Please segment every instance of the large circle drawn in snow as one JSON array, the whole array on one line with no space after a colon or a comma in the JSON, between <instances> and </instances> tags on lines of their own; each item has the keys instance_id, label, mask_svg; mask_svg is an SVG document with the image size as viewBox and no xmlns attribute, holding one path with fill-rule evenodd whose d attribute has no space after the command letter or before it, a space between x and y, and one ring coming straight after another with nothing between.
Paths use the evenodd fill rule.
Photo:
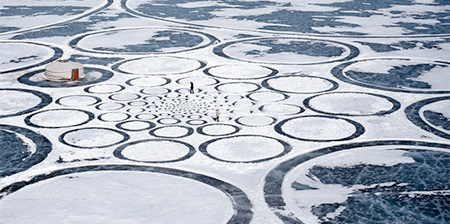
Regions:
<instances>
[{"instance_id":1,"label":"large circle drawn in snow","mask_svg":"<svg viewBox=\"0 0 450 224\"><path fill-rule=\"evenodd\" d=\"M200 61L188 58L177 57L171 56L159 56L157 57L149 57L127 60L116 64L112 66L113 70L127 74L138 75L168 75L188 73L202 68L206 66L205 62Z\"/></svg>"},{"instance_id":2,"label":"large circle drawn in snow","mask_svg":"<svg viewBox=\"0 0 450 224\"><path fill-rule=\"evenodd\" d=\"M305 141L325 142L334 141L342 141L356 138L363 134L365 131L364 127L360 124L352 120L328 116L321 116L310 115L306 116L302 116L289 118L282 121L275 126L275 131L282 135L295 139Z\"/></svg>"},{"instance_id":3,"label":"large circle drawn in snow","mask_svg":"<svg viewBox=\"0 0 450 224\"><path fill-rule=\"evenodd\" d=\"M412 123L426 131L430 132L438 136L443 138L450 139L450 96L442 96L444 97L439 97L427 99L417 102L409 106L405 110L406 116Z\"/></svg>"},{"instance_id":4,"label":"large circle drawn in snow","mask_svg":"<svg viewBox=\"0 0 450 224\"><path fill-rule=\"evenodd\" d=\"M141 120L129 120L131 121L126 121L118 123L116 126L118 128L125 131L141 131L151 129L155 127L156 126L153 122Z\"/></svg>"},{"instance_id":5,"label":"large circle drawn in snow","mask_svg":"<svg viewBox=\"0 0 450 224\"><path fill-rule=\"evenodd\" d=\"M87 95L72 95L68 96L65 96L58 99L55 103L63 106L70 107L80 107L91 106L96 104L102 101L99 97Z\"/></svg>"},{"instance_id":6,"label":"large circle drawn in snow","mask_svg":"<svg viewBox=\"0 0 450 224\"><path fill-rule=\"evenodd\" d=\"M449 216L448 203L448 181L450 156L449 151L450 145L426 142L394 140L390 141L375 141L338 145L317 150L297 156L280 164L268 173L265 179L264 188L264 199L273 212L282 220L287 223L321 223L325 222L354 223L360 222L370 223L375 221L385 223L399 222L416 223L439 223Z\"/></svg>"},{"instance_id":7,"label":"large circle drawn in snow","mask_svg":"<svg viewBox=\"0 0 450 224\"><path fill-rule=\"evenodd\" d=\"M220 65L211 67L204 70L204 74L218 78L226 79L241 80L249 80L256 79L265 78L276 75L278 71L274 69L269 67L252 64L231 64L227 65Z\"/></svg>"},{"instance_id":8,"label":"large circle drawn in snow","mask_svg":"<svg viewBox=\"0 0 450 224\"><path fill-rule=\"evenodd\" d=\"M44 93L33 90L24 89L8 88L0 88L0 95L3 97L0 97L0 118L18 116L32 112L42 108L48 105L52 102L52 97Z\"/></svg>"},{"instance_id":9,"label":"large circle drawn in snow","mask_svg":"<svg viewBox=\"0 0 450 224\"><path fill-rule=\"evenodd\" d=\"M336 92L332 93L326 93L310 97L304 100L304 105L311 110L321 113L331 115L354 116L369 116L376 115L380 116L392 113L398 110L401 106L399 102L392 98L387 96L376 94L360 92Z\"/></svg>"},{"instance_id":10,"label":"large circle drawn in snow","mask_svg":"<svg viewBox=\"0 0 450 224\"><path fill-rule=\"evenodd\" d=\"M128 54L132 55L178 53L203 48L213 43L217 39L211 35L192 30L178 29L170 28L144 27L142 28L126 28L106 30L89 33L78 37L70 41L69 45L74 48L81 51L93 53L116 54Z\"/></svg>"},{"instance_id":11,"label":"large circle drawn in snow","mask_svg":"<svg viewBox=\"0 0 450 224\"><path fill-rule=\"evenodd\" d=\"M271 104L267 104L263 105L258 108L261 112L268 114L281 115L293 115L302 113L306 110L305 109L297 105L292 104L280 103L275 103Z\"/></svg>"},{"instance_id":12,"label":"large circle drawn in snow","mask_svg":"<svg viewBox=\"0 0 450 224\"><path fill-rule=\"evenodd\" d=\"M118 110L125 107L126 105L122 103L116 102L103 102L105 103L98 104L95 108L99 110L109 111L113 111Z\"/></svg>"},{"instance_id":13,"label":"large circle drawn in snow","mask_svg":"<svg viewBox=\"0 0 450 224\"><path fill-rule=\"evenodd\" d=\"M137 94L133 93L123 92L125 93L116 93L109 96L108 98L112 100L119 101L132 101L140 98L141 96Z\"/></svg>"},{"instance_id":14,"label":"large circle drawn in snow","mask_svg":"<svg viewBox=\"0 0 450 224\"><path fill-rule=\"evenodd\" d=\"M303 75L286 75L284 76L279 76L271 78L266 79L262 82L262 86L270 90L275 91L287 93L300 94L306 94L319 93L331 91L337 89L339 85L335 81L328 79L320 77Z\"/></svg>"},{"instance_id":15,"label":"large circle drawn in snow","mask_svg":"<svg viewBox=\"0 0 450 224\"><path fill-rule=\"evenodd\" d=\"M72 147L88 149L104 148L116 145L122 143L126 141L130 138L129 135L124 132L108 128L96 127L92 127L88 128L82 128L69 131L64 133L59 137L59 141L62 143Z\"/></svg>"},{"instance_id":16,"label":"large circle drawn in snow","mask_svg":"<svg viewBox=\"0 0 450 224\"><path fill-rule=\"evenodd\" d=\"M171 82L171 80L167 78L159 77L154 77L152 76L148 77L140 77L131 79L125 82L127 84L131 86L141 87L145 88L150 87L156 87L163 86Z\"/></svg>"},{"instance_id":17,"label":"large circle drawn in snow","mask_svg":"<svg viewBox=\"0 0 450 224\"><path fill-rule=\"evenodd\" d=\"M212 136L223 136L230 135L238 133L241 129L240 127L234 125L228 124L208 124L197 128L197 132L203 135Z\"/></svg>"},{"instance_id":18,"label":"large circle drawn in snow","mask_svg":"<svg viewBox=\"0 0 450 224\"><path fill-rule=\"evenodd\" d=\"M114 152L114 156L120 159L128 160L137 162L154 163L166 163L182 161L187 159L191 157L195 154L195 148L189 144L181 141L168 139L147 139L128 143L120 146Z\"/></svg>"},{"instance_id":19,"label":"large circle drawn in snow","mask_svg":"<svg viewBox=\"0 0 450 224\"><path fill-rule=\"evenodd\" d=\"M272 137L259 135L237 135L233 136L225 137L210 140L201 144L199 147L199 151L211 158L219 161L231 163L255 163L262 162L281 157L288 153L292 150L292 146L288 143Z\"/></svg>"},{"instance_id":20,"label":"large circle drawn in snow","mask_svg":"<svg viewBox=\"0 0 450 224\"><path fill-rule=\"evenodd\" d=\"M7 125L0 125L0 139L2 145L0 149L0 178L21 172L39 163L45 159L52 149L52 144L46 137L27 129L19 127Z\"/></svg>"},{"instance_id":21,"label":"large circle drawn in snow","mask_svg":"<svg viewBox=\"0 0 450 224\"><path fill-rule=\"evenodd\" d=\"M25 123L30 126L38 128L64 128L84 125L89 122L95 118L94 114L88 111L76 109L54 109L41 111L28 116L25 119Z\"/></svg>"},{"instance_id":22,"label":"large circle drawn in snow","mask_svg":"<svg viewBox=\"0 0 450 224\"><path fill-rule=\"evenodd\" d=\"M162 167L127 165L95 165L62 169L35 176L31 179L12 184L0 190L0 209L10 214L20 214L20 216L9 216L7 222L13 223L28 220L33 224L37 217L50 223L72 222L74 217L82 223L99 222L106 220L114 220L118 223L132 222L137 223L141 222L158 224L169 223L186 223L186 220L200 224L213 222L218 223L240 224L249 223L252 219L253 215L251 202L243 191L233 185L215 178L191 172ZM16 204L25 201L29 201L25 207ZM28 200L36 197L40 200Z\"/></svg>"},{"instance_id":23,"label":"large circle drawn in snow","mask_svg":"<svg viewBox=\"0 0 450 224\"><path fill-rule=\"evenodd\" d=\"M42 44L29 42L15 41L0 41L0 53L2 56L0 59L0 74L25 70L33 67L37 67L51 62L61 57L63 52L60 48L50 46Z\"/></svg>"},{"instance_id":24,"label":"large circle drawn in snow","mask_svg":"<svg viewBox=\"0 0 450 224\"><path fill-rule=\"evenodd\" d=\"M97 84L99 85L95 85L85 88L84 91L88 93L97 94L109 94L119 92L125 89L125 87L121 85L115 84Z\"/></svg>"},{"instance_id":25,"label":"large circle drawn in snow","mask_svg":"<svg viewBox=\"0 0 450 224\"><path fill-rule=\"evenodd\" d=\"M191 135L195 132L194 131L191 127L187 127L178 125L171 125L167 126L164 126L153 129L149 132L149 134L155 137L160 138L181 138L186 137Z\"/></svg>"},{"instance_id":26,"label":"large circle drawn in snow","mask_svg":"<svg viewBox=\"0 0 450 224\"><path fill-rule=\"evenodd\" d=\"M34 86L49 88L60 88L75 87L94 84L106 81L113 77L114 74L111 72L103 69L91 67L84 67L84 72L85 76L83 78L73 81L51 81L45 78L45 70L43 69L31 72L24 75L18 78L18 81L22 83L27 85Z\"/></svg>"},{"instance_id":27,"label":"large circle drawn in snow","mask_svg":"<svg viewBox=\"0 0 450 224\"><path fill-rule=\"evenodd\" d=\"M155 87L149 87L147 88L143 88L140 92L143 94L152 96L163 95L164 95L171 92L171 90L167 88Z\"/></svg>"},{"instance_id":28,"label":"large circle drawn in snow","mask_svg":"<svg viewBox=\"0 0 450 224\"><path fill-rule=\"evenodd\" d=\"M252 127L256 127L269 126L275 124L277 120L276 118L265 115L249 115L247 116L242 116L235 119L235 122L238 124L245 126Z\"/></svg>"},{"instance_id":29,"label":"large circle drawn in snow","mask_svg":"<svg viewBox=\"0 0 450 224\"><path fill-rule=\"evenodd\" d=\"M230 83L225 83L217 85L215 88L218 92L219 91L230 93L248 93L256 91L260 89L262 87L257 84L250 82L228 82Z\"/></svg>"},{"instance_id":30,"label":"large circle drawn in snow","mask_svg":"<svg viewBox=\"0 0 450 224\"><path fill-rule=\"evenodd\" d=\"M369 88L391 91L412 93L439 94L450 93L450 82L441 81L450 79L450 63L441 61L432 61L420 59L398 58L379 58L377 59L370 59L348 62L339 65L332 69L331 73L337 78L345 82L356 85Z\"/></svg>"},{"instance_id":31,"label":"large circle drawn in snow","mask_svg":"<svg viewBox=\"0 0 450 224\"><path fill-rule=\"evenodd\" d=\"M241 40L229 42L218 46L213 50L215 54L230 59L234 59L242 61L251 62L273 64L285 64L306 65L321 64L349 60L359 55L359 50L355 47L347 44L334 41L314 39L304 38L282 37L275 38L260 38Z\"/></svg>"},{"instance_id":32,"label":"large circle drawn in snow","mask_svg":"<svg viewBox=\"0 0 450 224\"><path fill-rule=\"evenodd\" d=\"M130 114L122 112L107 112L102 114L101 113L98 117L97 116L98 120L105 122L119 122L128 120L131 116Z\"/></svg>"},{"instance_id":33,"label":"large circle drawn in snow","mask_svg":"<svg viewBox=\"0 0 450 224\"><path fill-rule=\"evenodd\" d=\"M277 102L285 100L289 98L289 95L280 92L266 91L261 91L253 93L247 95L247 99L248 98L256 102Z\"/></svg>"}]
</instances>

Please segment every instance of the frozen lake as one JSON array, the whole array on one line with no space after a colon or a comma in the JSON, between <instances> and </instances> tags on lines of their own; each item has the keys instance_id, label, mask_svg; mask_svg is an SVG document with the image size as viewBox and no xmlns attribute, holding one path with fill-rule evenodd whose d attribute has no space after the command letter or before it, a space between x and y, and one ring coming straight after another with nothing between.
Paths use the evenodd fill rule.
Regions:
<instances>
[{"instance_id":1,"label":"frozen lake","mask_svg":"<svg viewBox=\"0 0 450 224\"><path fill-rule=\"evenodd\" d=\"M265 1L243 0L25 0L0 2L0 223L249 223L253 224L292 223L450 223L450 2L445 0L408 0L402 1L348 0ZM60 59L67 59L84 65L84 77L75 81L49 81L44 67Z\"/></svg>"}]
</instances>

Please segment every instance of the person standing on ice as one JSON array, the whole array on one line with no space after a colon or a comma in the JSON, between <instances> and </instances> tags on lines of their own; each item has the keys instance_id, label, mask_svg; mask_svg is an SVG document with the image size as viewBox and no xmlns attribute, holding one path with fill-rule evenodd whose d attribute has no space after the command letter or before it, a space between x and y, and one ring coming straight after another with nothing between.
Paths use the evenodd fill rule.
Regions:
<instances>
[{"instance_id":1,"label":"person standing on ice","mask_svg":"<svg viewBox=\"0 0 450 224\"><path fill-rule=\"evenodd\" d=\"M220 114L219 109L216 109L216 120L215 118L216 122L219 122L219 116Z\"/></svg>"},{"instance_id":2,"label":"person standing on ice","mask_svg":"<svg viewBox=\"0 0 450 224\"><path fill-rule=\"evenodd\" d=\"M190 93L193 94L194 92L194 86L193 82L190 82Z\"/></svg>"}]
</instances>

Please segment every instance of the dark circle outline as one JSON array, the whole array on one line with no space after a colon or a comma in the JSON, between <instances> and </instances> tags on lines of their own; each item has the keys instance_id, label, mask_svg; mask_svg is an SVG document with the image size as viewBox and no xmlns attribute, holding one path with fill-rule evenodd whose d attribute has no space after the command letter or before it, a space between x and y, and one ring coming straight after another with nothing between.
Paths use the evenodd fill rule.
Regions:
<instances>
[{"instance_id":1,"label":"dark circle outline","mask_svg":"<svg viewBox=\"0 0 450 224\"><path fill-rule=\"evenodd\" d=\"M382 90L396 92L410 93L431 94L445 94L450 93L450 90L432 91L411 90L405 89L399 89L387 87L378 86L371 84L351 79L344 75L343 70L347 67L355 63L367 61L382 60L405 60L403 61L419 60L412 58L373 58L369 59L357 60L354 61L346 62L336 66L331 70L331 74L338 79L344 82L354 85L372 89ZM450 65L450 62L438 61L432 61L432 63L437 64L445 64Z\"/></svg>"},{"instance_id":2,"label":"dark circle outline","mask_svg":"<svg viewBox=\"0 0 450 224\"><path fill-rule=\"evenodd\" d=\"M68 45L73 49L83 52L91 53L104 54L109 54L132 55L157 55L172 54L176 53L193 51L199 49L207 47L219 40L217 38L209 34L201 32L197 30L191 29L178 28L170 27L170 30L166 27L153 27L149 26L147 27L137 27L117 28L97 31L86 33L75 38L70 41ZM200 44L194 47L182 50L178 50L165 52L114 52L98 51L86 49L78 46L79 42L86 37L104 33L124 31L135 30L150 30L148 29L155 30L165 30L185 32L193 33L199 37L201 37L206 43L209 39L209 43Z\"/></svg>"},{"instance_id":3,"label":"dark circle outline","mask_svg":"<svg viewBox=\"0 0 450 224\"><path fill-rule=\"evenodd\" d=\"M171 139L167 139L163 138L165 139L146 139L127 143L120 146L116 149L115 149L113 153L115 157L120 159L127 160L135 162L152 163L156 164L169 163L182 161L188 159L194 155L196 151L194 147L191 145L185 142L180 141ZM129 146L141 143L148 142L156 142L164 141L173 142L184 145L185 146L189 149L188 153L180 158L171 160L159 161L145 161L132 159L125 157L121 152Z\"/></svg>"},{"instance_id":4,"label":"dark circle outline","mask_svg":"<svg viewBox=\"0 0 450 224\"><path fill-rule=\"evenodd\" d=\"M157 123L164 125L175 125L181 123L181 120L179 119L174 118L170 117L166 117L168 118L161 118L157 120ZM165 120L166 120L170 119L175 120L178 122L176 123L163 123L160 121L164 119Z\"/></svg>"},{"instance_id":5,"label":"dark circle outline","mask_svg":"<svg viewBox=\"0 0 450 224\"><path fill-rule=\"evenodd\" d=\"M270 126L274 124L278 121L277 118L271 116L265 115L255 115L258 116L263 116L268 117L272 119L272 122L270 124L264 125L251 125L245 124L240 121L239 120L245 117L248 117L253 115L249 115L247 116L241 116L235 119L235 121L237 124L249 127L259 127Z\"/></svg>"},{"instance_id":6,"label":"dark circle outline","mask_svg":"<svg viewBox=\"0 0 450 224\"><path fill-rule=\"evenodd\" d=\"M232 94L245 93L252 93L257 91L261 89L262 87L262 86L256 83L250 82L241 82L238 81L234 82L230 82L219 84L214 87L218 92L224 92ZM221 86L226 85L228 84L251 84L256 86L257 88L254 90L242 92L235 92L223 91L219 89L220 87Z\"/></svg>"},{"instance_id":7,"label":"dark circle outline","mask_svg":"<svg viewBox=\"0 0 450 224\"><path fill-rule=\"evenodd\" d=\"M99 84L102 85L108 85L113 86L111 85L119 86L120 88L119 90L110 92L91 92L90 89L91 88L98 86L99 85L93 85L85 88L84 91L88 93L95 94L108 94L117 93L125 89L125 86L124 86L117 84Z\"/></svg>"},{"instance_id":8,"label":"dark circle outline","mask_svg":"<svg viewBox=\"0 0 450 224\"><path fill-rule=\"evenodd\" d=\"M105 102L101 103L95 106L95 107L97 110L106 111L116 111L121 109L125 107L126 105L124 103L116 102ZM100 109L100 106L105 104L120 104L121 106L120 108L112 110L108 110Z\"/></svg>"},{"instance_id":9,"label":"dark circle outline","mask_svg":"<svg viewBox=\"0 0 450 224\"><path fill-rule=\"evenodd\" d=\"M211 76L215 78L218 78L232 80L255 80L262 79L274 76L279 73L279 71L273 68L271 68L267 66L257 65L257 66L269 69L271 72L271 73L265 76L260 77L256 78L234 78L222 77L214 75L209 70L217 67L226 66L228 65L216 65L203 70L203 73L209 76Z\"/></svg>"},{"instance_id":10,"label":"dark circle outline","mask_svg":"<svg viewBox=\"0 0 450 224\"><path fill-rule=\"evenodd\" d=\"M109 128L99 127L89 127L85 128L80 128L71 130L64 133L59 136L59 141L64 144L72 147L84 149L88 149L105 148L120 144L130 139L130 137L127 133L113 129ZM65 141L64 138L69 133L81 130L85 130L87 129L101 129L111 131L116 133L122 135L123 139L119 141L116 143L114 143L102 146L96 146L92 147L84 146L80 146L74 145Z\"/></svg>"},{"instance_id":11,"label":"dark circle outline","mask_svg":"<svg viewBox=\"0 0 450 224\"><path fill-rule=\"evenodd\" d=\"M193 134L194 132L193 128L185 126L179 125L165 125L167 126L163 126L150 130L149 133L150 135L158 138L171 139L175 139L187 137ZM170 128L168 127L178 127L187 129L187 133L185 135L173 137L168 136L164 136L156 135L155 132L160 129L166 128Z\"/></svg>"},{"instance_id":12,"label":"dark circle outline","mask_svg":"<svg viewBox=\"0 0 450 224\"><path fill-rule=\"evenodd\" d=\"M161 87L166 85L170 83L171 81L171 79L165 77L155 76L149 76L153 78L160 78L166 81L164 82L166 83L162 84L153 86L138 86L131 84L131 82L137 79L148 78L149 78L149 77L145 77L145 76L143 77L137 77L127 80L126 83L127 85L141 88L145 89L146 88L150 88Z\"/></svg>"},{"instance_id":13,"label":"dark circle outline","mask_svg":"<svg viewBox=\"0 0 450 224\"><path fill-rule=\"evenodd\" d=\"M174 114L170 117L177 119L181 119L185 117L184 115L180 114Z\"/></svg>"},{"instance_id":14,"label":"dark circle outline","mask_svg":"<svg viewBox=\"0 0 450 224\"><path fill-rule=\"evenodd\" d=\"M215 160L223 162L232 163L258 163L268 161L277 158L279 158L285 155L291 151L293 147L287 142L284 141L273 137L261 135L245 134L243 135L237 135L229 136L213 139L210 140L203 143L199 146L199 151L201 152L208 157ZM262 137L272 139L277 141L278 142L283 146L284 150L279 154L271 157L260 159L248 161L234 161L224 160L216 157L208 153L207 150L208 145L212 143L220 140L233 138L237 138L238 137Z\"/></svg>"},{"instance_id":15,"label":"dark circle outline","mask_svg":"<svg viewBox=\"0 0 450 224\"><path fill-rule=\"evenodd\" d=\"M131 101L127 103L129 105L127 106L135 107L135 108L147 106L149 104L148 102L144 100L139 100L141 101ZM142 102L145 104L143 105L139 105L137 106L131 104L136 103L138 102Z\"/></svg>"},{"instance_id":16,"label":"dark circle outline","mask_svg":"<svg viewBox=\"0 0 450 224\"><path fill-rule=\"evenodd\" d=\"M208 124L197 128L196 130L198 133L203 135L216 137L219 136L225 136L232 135L238 133L241 129L241 128L235 125L229 124ZM214 126L212 125L230 126L234 128L235 130L232 132L228 134L222 134L218 135L208 134L203 131L204 128L208 126Z\"/></svg>"},{"instance_id":17,"label":"dark circle outline","mask_svg":"<svg viewBox=\"0 0 450 224\"><path fill-rule=\"evenodd\" d=\"M390 97L384 95L371 93L363 92L332 92L330 93L325 93L316 95L306 98L303 102L304 106L309 109L318 113L327 114L327 115L356 116L381 116L389 114L394 112L400 109L401 105L398 101ZM369 114L364 114L360 115L356 114L336 113L327 112L323 111L313 108L310 104L310 100L317 97L324 95L340 94L341 93L352 93L370 95L386 99L387 100L392 104L392 108L388 110L378 112Z\"/></svg>"},{"instance_id":18,"label":"dark circle outline","mask_svg":"<svg viewBox=\"0 0 450 224\"><path fill-rule=\"evenodd\" d=\"M127 113L121 112L106 112L104 113L103 113L97 116L97 119L104 122L121 122L126 121L131 118L131 115ZM105 114L109 114L112 113L117 113L117 114L119 113L127 115L127 118L119 120L115 120L111 121L107 120L105 120L101 117L105 115Z\"/></svg>"},{"instance_id":19,"label":"dark circle outline","mask_svg":"<svg viewBox=\"0 0 450 224\"><path fill-rule=\"evenodd\" d=\"M147 112L145 113L141 113L136 115L135 118L139 120L153 120L158 118L158 116L157 115L152 113ZM147 115L145 114L150 114L154 116L154 118L150 119L144 119L138 117L142 115Z\"/></svg>"},{"instance_id":20,"label":"dark circle outline","mask_svg":"<svg viewBox=\"0 0 450 224\"><path fill-rule=\"evenodd\" d=\"M290 212L285 209L286 205L283 199L282 188L282 184L287 173L299 165L307 161L329 154L345 150L364 147L394 145L418 146L422 146L438 148L445 148L450 149L450 145L416 141L392 140L388 140L384 141L373 141L353 143L343 144L323 148L302 154L281 163L277 165L274 169L270 170L264 179L264 185L263 189L264 195L264 199L269 208L285 223L304 223L298 219Z\"/></svg>"},{"instance_id":21,"label":"dark circle outline","mask_svg":"<svg viewBox=\"0 0 450 224\"><path fill-rule=\"evenodd\" d=\"M261 82L261 86L267 89L277 92L295 94L314 94L328 92L335 90L339 87L339 84L336 82L330 79L316 76L304 75L282 75L284 76L279 76L273 77L266 79ZM276 89L269 85L269 80L273 79L284 78L286 77L305 77L321 79L327 81L331 84L332 84L332 87L328 89L314 92L295 92L280 90Z\"/></svg>"},{"instance_id":22,"label":"dark circle outline","mask_svg":"<svg viewBox=\"0 0 450 224\"><path fill-rule=\"evenodd\" d=\"M230 224L239 224L250 223L253 217L252 204L245 192L231 184L215 178L204 175L178 169L161 167L149 166L127 165L107 165L94 165L61 169L34 176L29 180L19 181L5 187L0 190L0 199L10 194L15 192L28 185L35 184L41 181L47 180L52 178L75 173L82 173L98 171L128 171L135 172L137 171L164 174L197 181L217 189L224 193L231 201L234 210L233 215L227 223Z\"/></svg>"},{"instance_id":23,"label":"dark circle outline","mask_svg":"<svg viewBox=\"0 0 450 224\"><path fill-rule=\"evenodd\" d=\"M271 103L280 102L288 99L290 96L282 92L266 91L261 91L252 93L246 95L247 98L253 101L258 102ZM279 100L275 101L260 101L252 98L251 95L256 94L258 93L271 93L282 94L284 98L284 99Z\"/></svg>"},{"instance_id":24,"label":"dark circle outline","mask_svg":"<svg viewBox=\"0 0 450 224\"><path fill-rule=\"evenodd\" d=\"M142 88L139 92L147 96L158 96L167 94L171 92L171 89L166 88L162 87L144 87L146 88ZM169 91L165 93L155 94L149 94L144 92L145 89L150 89L153 88L158 88L163 89Z\"/></svg>"},{"instance_id":25,"label":"dark circle outline","mask_svg":"<svg viewBox=\"0 0 450 224\"><path fill-rule=\"evenodd\" d=\"M29 69L34 67L38 67L49 63L56 60L61 57L62 57L63 53L63 50L57 47L52 46L40 43L36 43L28 41L8 41L0 40L0 43L22 43L34 45L43 46L52 49L54 52L53 56L50 57L50 58L38 63L30 65L24 67L14 68L8 70L0 71L0 74L4 74L8 73L21 71Z\"/></svg>"},{"instance_id":26,"label":"dark circle outline","mask_svg":"<svg viewBox=\"0 0 450 224\"><path fill-rule=\"evenodd\" d=\"M146 111L145 110L145 109L137 107L132 107L134 108L130 108L125 111L128 113L136 114L136 113L140 114ZM138 109L141 111L139 112L129 112L132 110L135 109L137 110Z\"/></svg>"},{"instance_id":27,"label":"dark circle outline","mask_svg":"<svg viewBox=\"0 0 450 224\"><path fill-rule=\"evenodd\" d=\"M25 84L30 86L34 86L46 88L66 88L83 86L101 83L110 79L114 76L114 73L110 71L99 68L93 67L84 67L84 71L90 72L91 71L96 71L102 73L101 77L95 80L86 82L82 82L85 80L83 78L78 80L69 82L59 81L55 81L45 80L37 82L31 81L30 78L37 74L45 72L45 69L42 69L27 73L21 76L17 79L20 83Z\"/></svg>"},{"instance_id":28,"label":"dark circle outline","mask_svg":"<svg viewBox=\"0 0 450 224\"><path fill-rule=\"evenodd\" d=\"M16 113L4 115L0 115L0 118L2 118L18 116L33 112L40 109L45 107L50 104L53 100L51 96L45 93L33 90L26 89L12 88L0 88L0 91L5 91L3 90L10 91L17 91L22 92L29 93L40 98L41 102L36 105L35 106L22 111L20 111Z\"/></svg>"},{"instance_id":29,"label":"dark circle outline","mask_svg":"<svg viewBox=\"0 0 450 224\"><path fill-rule=\"evenodd\" d=\"M160 96L156 95L148 95L144 97L143 96L143 100L148 101L151 101L153 103L155 101L156 101L158 100L153 100L153 101L147 99L149 98L147 97L157 97L159 101L160 100L164 99Z\"/></svg>"},{"instance_id":30,"label":"dark circle outline","mask_svg":"<svg viewBox=\"0 0 450 224\"><path fill-rule=\"evenodd\" d=\"M163 101L174 100L178 99L182 97L182 94L179 93L174 91L175 92L171 92L165 94L163 98ZM169 95L169 94L173 93L171 94L175 96L170 96Z\"/></svg>"},{"instance_id":31,"label":"dark circle outline","mask_svg":"<svg viewBox=\"0 0 450 224\"><path fill-rule=\"evenodd\" d=\"M286 114L282 113L284 114L277 114L280 115L295 115L300 114L306 111L303 107L293 104L281 103L276 102L272 103L267 103L263 105L262 105L257 109L260 111L264 113L267 113L267 111L264 111L264 107L268 105L279 104L287 105L292 106L298 107L300 110L299 112L295 113L291 114L293 113Z\"/></svg>"},{"instance_id":32,"label":"dark circle outline","mask_svg":"<svg viewBox=\"0 0 450 224\"><path fill-rule=\"evenodd\" d=\"M241 61L252 63L270 64L293 65L310 65L327 64L336 62L347 61L357 57L360 53L359 49L356 47L346 43L330 40L319 39L302 37L293 37L295 36L289 37L286 36L282 37L265 37L251 38L243 40L238 40L232 41L222 44L218 46L213 49L213 53L223 58ZM229 56L224 53L224 49L229 46L237 43L253 41L258 40L269 40L272 39L276 40L291 39L296 39L314 41L318 41L328 43L332 43L337 45L344 46L343 49L348 48L349 54L343 58L328 61L324 61L304 63L291 63L275 62L259 61L245 60Z\"/></svg>"},{"instance_id":33,"label":"dark circle outline","mask_svg":"<svg viewBox=\"0 0 450 224\"><path fill-rule=\"evenodd\" d=\"M117 126L115 127L124 131L128 131L137 132L151 129L155 127L157 125L152 122L145 120L126 120L114 125ZM141 122L148 123L149 125L149 127L138 129L128 129L121 126L129 122Z\"/></svg>"},{"instance_id":34,"label":"dark circle outline","mask_svg":"<svg viewBox=\"0 0 450 224\"><path fill-rule=\"evenodd\" d=\"M410 105L405 109L405 113L409 121L411 122L422 129L435 135L443 138L450 139L450 134L444 132L430 125L424 121L421 117L419 113L421 108L429 104L445 100L450 100L450 96L445 96L441 97L431 98L419 101Z\"/></svg>"},{"instance_id":35,"label":"dark circle outline","mask_svg":"<svg viewBox=\"0 0 450 224\"><path fill-rule=\"evenodd\" d=\"M186 121L187 124L196 126L198 125L202 125L208 123L207 121L200 119L194 119ZM201 121L202 123L200 124L198 124L192 123L196 121Z\"/></svg>"},{"instance_id":36,"label":"dark circle outline","mask_svg":"<svg viewBox=\"0 0 450 224\"><path fill-rule=\"evenodd\" d=\"M70 108L57 108L59 109L54 109L44 110L34 113L28 116L24 119L25 124L26 124L29 126L37 128L44 128L53 129L64 128L80 126L88 123L94 119L96 117L95 116L92 112L84 110ZM36 115L42 113L47 112L49 111L76 111L84 113L88 115L88 119L87 120L82 122L82 123L71 125L67 125L58 127L54 126L46 127L48 126L42 126L31 122L31 118Z\"/></svg>"},{"instance_id":37,"label":"dark circle outline","mask_svg":"<svg viewBox=\"0 0 450 224\"><path fill-rule=\"evenodd\" d=\"M115 64L111 66L112 70L126 74L135 75L157 76L164 75L175 75L189 73L204 68L207 64L206 62L190 58L174 56L169 56L167 55L163 57L166 57L180 59L188 60L192 61L196 61L200 63L199 67L197 68L186 71L181 72L169 73L162 73L148 74L134 73L126 72L118 68L123 64L133 61L138 60L150 58L159 58L159 56L150 56L126 60L116 63Z\"/></svg>"},{"instance_id":38,"label":"dark circle outline","mask_svg":"<svg viewBox=\"0 0 450 224\"><path fill-rule=\"evenodd\" d=\"M113 93L112 95L108 96L109 99L115 101L123 102L124 101L133 101L141 98L142 97L138 94L134 93ZM136 98L123 100L114 99L113 97L117 95L119 95L120 94L131 94L136 96Z\"/></svg>"},{"instance_id":39,"label":"dark circle outline","mask_svg":"<svg viewBox=\"0 0 450 224\"><path fill-rule=\"evenodd\" d=\"M279 122L279 123L275 125L274 130L281 135L294 139L302 141L317 142L327 142L344 141L354 139L364 134L365 130L363 126L359 123L355 121L345 118L329 116L321 115L308 115L304 116L299 116L288 118ZM327 140L321 139L309 139L296 137L286 133L282 130L282 126L287 122L294 119L301 118L305 118L305 117L326 118L330 119L343 120L349 123L355 127L355 132L351 135L350 136L338 139Z\"/></svg>"},{"instance_id":40,"label":"dark circle outline","mask_svg":"<svg viewBox=\"0 0 450 224\"><path fill-rule=\"evenodd\" d=\"M7 169L0 173L0 177L4 177L8 176L25 171L33 166L38 164L47 158L48 154L52 151L52 144L46 137L42 135L25 128L15 126L0 124L0 130L5 130L10 131L21 134L33 141L36 145L36 151L28 157L21 163L19 167L13 167L13 169ZM2 196L0 193L0 200Z\"/></svg>"},{"instance_id":41,"label":"dark circle outline","mask_svg":"<svg viewBox=\"0 0 450 224\"><path fill-rule=\"evenodd\" d=\"M198 114L190 114L192 115L188 115L187 118L195 120L200 119L201 119L204 117ZM195 118L192 117L195 116Z\"/></svg>"},{"instance_id":42,"label":"dark circle outline","mask_svg":"<svg viewBox=\"0 0 450 224\"><path fill-rule=\"evenodd\" d=\"M69 96L65 96L61 97L55 101L55 103L60 105L62 106L69 107L73 107L75 106L65 105L60 102L61 100L62 99L70 97L88 97L93 98L97 101L96 102L91 104L85 105L82 106L92 106L96 104L101 102L102 101L99 97L95 96L87 95L67 95Z\"/></svg>"}]
</instances>

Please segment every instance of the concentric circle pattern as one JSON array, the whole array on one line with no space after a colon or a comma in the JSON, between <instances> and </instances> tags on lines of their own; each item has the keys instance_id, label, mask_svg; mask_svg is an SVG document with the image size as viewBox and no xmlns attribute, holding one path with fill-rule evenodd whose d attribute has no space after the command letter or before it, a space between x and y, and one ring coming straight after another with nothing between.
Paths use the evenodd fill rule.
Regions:
<instances>
[{"instance_id":1,"label":"concentric circle pattern","mask_svg":"<svg viewBox=\"0 0 450 224\"><path fill-rule=\"evenodd\" d=\"M450 223L449 149L450 129L450 43L449 2L444 0L304 0L257 0L34 0L4 1L0 6L0 223L154 223L291 224L306 223ZM49 65L65 79L47 80Z\"/></svg>"}]
</instances>

